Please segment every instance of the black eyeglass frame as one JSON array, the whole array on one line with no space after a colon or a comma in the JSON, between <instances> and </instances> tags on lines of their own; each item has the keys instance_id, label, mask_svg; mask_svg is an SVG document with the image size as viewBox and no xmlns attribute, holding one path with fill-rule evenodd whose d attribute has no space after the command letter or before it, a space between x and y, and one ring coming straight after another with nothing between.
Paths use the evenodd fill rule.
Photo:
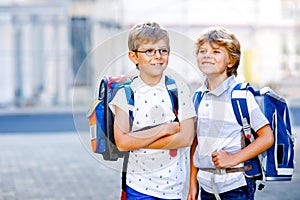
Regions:
<instances>
[{"instance_id":1,"label":"black eyeglass frame","mask_svg":"<svg viewBox=\"0 0 300 200\"><path fill-rule=\"evenodd\" d=\"M132 50L132 52L135 52L144 53L148 56L151 57L155 55L157 51L158 51L160 55L164 56L169 54L170 50L168 49L148 49L143 51L137 50ZM152 51L154 53L151 53ZM150 50L151 52L149 52Z\"/></svg>"}]
</instances>

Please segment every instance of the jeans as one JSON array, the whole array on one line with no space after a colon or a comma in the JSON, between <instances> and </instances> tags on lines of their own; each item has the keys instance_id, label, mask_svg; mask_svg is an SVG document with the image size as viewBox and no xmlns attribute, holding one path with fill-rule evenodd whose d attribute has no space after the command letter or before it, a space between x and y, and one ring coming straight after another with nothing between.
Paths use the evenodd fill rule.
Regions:
<instances>
[{"instance_id":1,"label":"jeans","mask_svg":"<svg viewBox=\"0 0 300 200\"><path fill-rule=\"evenodd\" d=\"M126 187L126 200L172 200L170 199L166 199L150 196L139 192L127 186ZM181 200L179 199L171 199L174 200Z\"/></svg>"},{"instance_id":2,"label":"jeans","mask_svg":"<svg viewBox=\"0 0 300 200\"><path fill-rule=\"evenodd\" d=\"M254 196L256 188L256 180L254 179L246 178L247 186L243 186L220 194L219 195L222 200L254 200ZM201 188L201 200L214 200L216 199L214 194L206 192L206 191Z\"/></svg>"}]
</instances>

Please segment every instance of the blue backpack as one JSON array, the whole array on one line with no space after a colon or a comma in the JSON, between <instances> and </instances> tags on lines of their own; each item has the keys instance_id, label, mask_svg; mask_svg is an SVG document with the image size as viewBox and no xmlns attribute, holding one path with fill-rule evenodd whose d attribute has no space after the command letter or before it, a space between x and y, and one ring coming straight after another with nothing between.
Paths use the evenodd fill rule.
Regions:
<instances>
[{"instance_id":1,"label":"blue backpack","mask_svg":"<svg viewBox=\"0 0 300 200\"><path fill-rule=\"evenodd\" d=\"M122 158L124 154L118 150L115 144L115 138L114 140L113 130L114 116L108 105L115 95L120 88L125 88L127 100L128 104L133 104L133 100L131 96L131 91L129 85L133 81L134 77L127 76L111 77L105 76L107 77L102 78L100 83L98 99L96 100L90 108L87 114L87 117L89 121L90 129L90 135L92 151L96 153L102 154L104 160L116 161L118 158ZM130 114L130 119L132 116Z\"/></svg>"},{"instance_id":2,"label":"blue backpack","mask_svg":"<svg viewBox=\"0 0 300 200\"><path fill-rule=\"evenodd\" d=\"M116 94L119 89L124 88L127 100L127 103L133 107L134 105L134 97L133 92L130 86L131 82L137 77L130 76L126 76L110 77L106 76L101 80L99 88L99 95L97 100L93 104L90 108L87 113L87 117L89 122L90 128L91 146L94 153L102 154L104 160L115 161L119 158L123 158L125 152L119 151L115 143L113 127L114 121L114 115L110 109L109 104ZM176 117L175 121L178 121L177 115L178 111L178 91L174 80L167 75L165 79L165 84L169 94L173 107L173 111ZM133 114L131 110L129 112L130 122L132 126ZM150 127L146 127L142 129L152 128Z\"/></svg>"},{"instance_id":3,"label":"blue backpack","mask_svg":"<svg viewBox=\"0 0 300 200\"><path fill-rule=\"evenodd\" d=\"M265 87L259 90L256 90L247 83L239 83L232 89L231 99L232 105L237 122L241 125L245 136L245 141L246 145L253 141L257 136L250 126L250 120L246 98L247 91L251 91L260 108L268 120L273 131L275 140L273 146L258 156L245 162L243 166L251 166L245 173L246 176L266 181L291 181L294 169L294 141L295 137L291 131L291 126L288 108L286 101L281 97L277 95L274 91L267 87ZM194 104L197 111L203 96L201 92L196 92L194 96ZM264 188L262 184L259 188L260 189Z\"/></svg>"}]
</instances>

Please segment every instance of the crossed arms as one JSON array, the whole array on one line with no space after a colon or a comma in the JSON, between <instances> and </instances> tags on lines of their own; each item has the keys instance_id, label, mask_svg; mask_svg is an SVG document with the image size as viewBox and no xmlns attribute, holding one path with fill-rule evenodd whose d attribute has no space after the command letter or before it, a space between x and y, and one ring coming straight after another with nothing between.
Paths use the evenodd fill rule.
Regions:
<instances>
[{"instance_id":1,"label":"crossed arms","mask_svg":"<svg viewBox=\"0 0 300 200\"><path fill-rule=\"evenodd\" d=\"M119 150L124 151L133 150L142 148L159 149L171 149L184 147L191 146L194 138L194 119L192 118L187 119L180 122L172 122L164 124L145 130L133 132L130 132L129 122L129 118L127 113L118 107L116 105L115 112L114 132L115 140L116 144Z\"/></svg>"}]
</instances>

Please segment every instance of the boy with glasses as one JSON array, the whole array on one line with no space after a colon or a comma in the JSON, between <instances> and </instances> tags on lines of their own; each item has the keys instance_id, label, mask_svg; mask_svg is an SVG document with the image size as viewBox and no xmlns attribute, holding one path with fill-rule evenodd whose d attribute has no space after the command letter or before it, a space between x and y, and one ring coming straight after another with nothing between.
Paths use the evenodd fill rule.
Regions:
<instances>
[{"instance_id":1,"label":"boy with glasses","mask_svg":"<svg viewBox=\"0 0 300 200\"><path fill-rule=\"evenodd\" d=\"M176 117L172 109L172 103L166 87L165 81L167 77L164 72L168 64L170 51L168 32L157 23L146 22L146 23L135 25L131 30L128 37L128 45L129 49L128 56L130 60L134 63L139 71L138 77L134 79L130 86L133 92L134 98L134 105L131 109L127 102L125 89L120 89L110 104L115 116L114 133L117 147L122 151L130 151L129 155L126 182L126 199L147 199L151 200L162 199L181 199L186 176L187 152L187 147L191 145L194 137L194 120L195 112L191 98L191 92L189 87L183 80L175 80L176 86L178 90L178 118L179 122L173 121ZM132 128L130 125L128 113L132 109L133 117ZM146 130L145 127L153 127Z\"/></svg>"}]
</instances>

